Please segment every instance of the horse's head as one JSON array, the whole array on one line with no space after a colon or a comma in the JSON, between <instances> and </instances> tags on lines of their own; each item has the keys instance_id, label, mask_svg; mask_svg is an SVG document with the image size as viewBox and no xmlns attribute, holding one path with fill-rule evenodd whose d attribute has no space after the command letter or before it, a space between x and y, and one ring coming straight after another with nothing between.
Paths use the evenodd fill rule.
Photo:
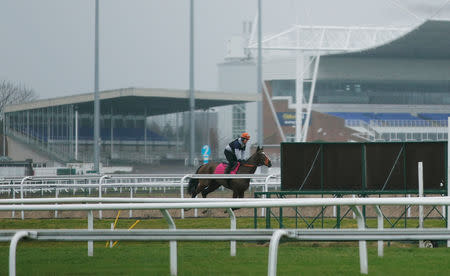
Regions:
<instances>
[{"instance_id":1,"label":"horse's head","mask_svg":"<svg viewBox=\"0 0 450 276\"><path fill-rule=\"evenodd\" d=\"M264 165L268 167L271 167L272 165L271 161L264 151L263 152L263 147L260 147L258 146L256 151L248 160L249 163L253 163L257 166L261 166Z\"/></svg>"}]
</instances>

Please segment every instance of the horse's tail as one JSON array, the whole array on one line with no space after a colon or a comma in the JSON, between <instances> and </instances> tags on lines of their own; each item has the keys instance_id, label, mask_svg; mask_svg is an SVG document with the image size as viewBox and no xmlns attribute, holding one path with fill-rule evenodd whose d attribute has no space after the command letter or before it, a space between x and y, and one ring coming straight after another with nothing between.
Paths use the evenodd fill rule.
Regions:
<instances>
[{"instance_id":1,"label":"horse's tail","mask_svg":"<svg viewBox=\"0 0 450 276\"><path fill-rule=\"evenodd\" d=\"M189 194L192 195L194 194L197 188L199 183L199 179L196 179L190 178L188 186L188 190L187 188ZM197 169L196 173L197 175L200 169L203 165L202 165Z\"/></svg>"}]
</instances>

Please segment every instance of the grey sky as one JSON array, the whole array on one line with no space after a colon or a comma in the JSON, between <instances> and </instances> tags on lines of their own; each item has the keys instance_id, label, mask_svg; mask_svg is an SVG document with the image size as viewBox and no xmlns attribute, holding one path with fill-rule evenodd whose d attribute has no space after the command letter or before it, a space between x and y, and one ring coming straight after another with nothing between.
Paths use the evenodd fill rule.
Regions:
<instances>
[{"instance_id":1,"label":"grey sky","mask_svg":"<svg viewBox=\"0 0 450 276\"><path fill-rule=\"evenodd\" d=\"M21 83L35 90L41 98L48 98L89 92L93 91L94 19L95 0L1 0L0 5L0 78ZM189 49L189 0L100 0L100 90L128 87L169 88L188 89ZM413 26L421 22L417 17L428 17L449 0L432 0L428 1L410 0L263 0L263 33L276 33L288 28L294 23L312 25ZM206 90L217 90L217 63L222 61L225 54L226 40L242 31L242 20L254 20L258 0L195 0L195 54L195 88ZM436 17L442 18L450 12L448 4Z\"/></svg>"}]
</instances>

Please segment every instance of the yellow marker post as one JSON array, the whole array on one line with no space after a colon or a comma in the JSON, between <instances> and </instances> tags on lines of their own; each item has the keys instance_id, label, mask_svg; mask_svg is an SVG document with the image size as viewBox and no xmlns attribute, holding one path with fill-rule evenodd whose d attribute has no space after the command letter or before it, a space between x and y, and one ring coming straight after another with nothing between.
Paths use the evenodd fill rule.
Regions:
<instances>
[{"instance_id":1,"label":"yellow marker post","mask_svg":"<svg viewBox=\"0 0 450 276\"><path fill-rule=\"evenodd\" d=\"M121 210L119 210L116 216L114 223L111 228L113 228L110 230L114 230L116 227L118 220L119 219ZM105 247L108 247L108 243L109 244L111 248L113 246L112 239L111 241L107 241Z\"/></svg>"},{"instance_id":2,"label":"yellow marker post","mask_svg":"<svg viewBox=\"0 0 450 276\"><path fill-rule=\"evenodd\" d=\"M134 224L129 227L128 231L129 231L135 227L140 221L141 220L137 220ZM113 247L119 242L117 241L115 241L112 246Z\"/></svg>"}]
</instances>

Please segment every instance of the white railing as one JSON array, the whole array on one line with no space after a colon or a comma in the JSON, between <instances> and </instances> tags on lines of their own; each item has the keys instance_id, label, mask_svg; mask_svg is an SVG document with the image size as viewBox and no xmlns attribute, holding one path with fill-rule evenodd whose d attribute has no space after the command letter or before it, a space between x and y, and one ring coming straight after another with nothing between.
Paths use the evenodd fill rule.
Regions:
<instances>
[{"instance_id":1,"label":"white railing","mask_svg":"<svg viewBox=\"0 0 450 276\"><path fill-rule=\"evenodd\" d=\"M122 189L129 189L130 198L133 198L138 189L148 190L150 194L153 189L161 188L166 193L166 189L179 190L179 197L184 199L185 193L185 189L188 185L189 179L250 179L250 189L261 189L266 193L271 188L279 189L281 185L280 175L276 174L240 174L236 175L232 174L225 175L215 174L189 174L185 175L181 174L167 174L135 175L122 174L118 175L101 175L79 176L34 176L5 178L0 181L0 194L8 194L15 200L17 192L22 200L27 193L41 193L41 197L44 197L44 192L53 194L57 199L62 191L75 195L77 191L87 191L91 196L92 190L97 191L98 198L106 194L108 189L122 193ZM181 217L184 218L184 210L181 210ZM132 211L131 209L128 216L132 217ZM55 219L59 213L55 210ZM261 210L261 215L264 215L265 210ZM10 216L15 217L14 210ZM197 209L193 214L197 217ZM98 214L102 219L102 211ZM22 210L21 215L23 220L24 214Z\"/></svg>"},{"instance_id":2,"label":"white railing","mask_svg":"<svg viewBox=\"0 0 450 276\"><path fill-rule=\"evenodd\" d=\"M383 215L379 206L406 205L433 205L450 206L450 197L421 197L417 198L318 198L284 199L154 199L104 198L53 199L0 199L0 211L88 211L88 231L83 231L78 236L72 233L70 237L62 240L88 240L88 255L93 256L93 240L109 240L113 238L104 232L95 233L93 229L93 210L119 210L123 209L144 210L161 210L169 224L171 231L167 231L170 235L164 238L155 237L156 233L147 232L147 237L140 240L171 240L170 264L172 276L177 274L176 245L176 240L236 240L245 239L245 234L233 229L233 221L236 217L231 215L231 208L261 208L284 207L331 206L350 206L356 215L359 230L352 232L340 230L305 230L291 229L275 230L270 238L268 275L276 275L276 263L278 243L281 237L285 235L302 240L359 240L360 269L361 273L368 274L368 268L366 240L378 240L378 255L383 256L383 240L413 240L436 239L450 239L450 226L445 229L405 229L383 230ZM225 208L229 211L232 222L230 231L223 229L222 235L214 230L195 230L197 234L187 232L183 234L177 230L167 210L185 208ZM3 234L9 236L11 241L10 252L10 275L15 275L15 253L17 242L24 237L39 238L39 232L28 231L10 230ZM375 206L378 219L378 230L370 230L366 229L363 216L358 206ZM124 233L113 229L114 239L131 239ZM57 240L58 230L48 230L48 240ZM113 202L130 202L128 203L111 203ZM71 200L76 203L67 204ZM208 235L206 231L212 231ZM85 237L80 237L82 233Z\"/></svg>"}]
</instances>

